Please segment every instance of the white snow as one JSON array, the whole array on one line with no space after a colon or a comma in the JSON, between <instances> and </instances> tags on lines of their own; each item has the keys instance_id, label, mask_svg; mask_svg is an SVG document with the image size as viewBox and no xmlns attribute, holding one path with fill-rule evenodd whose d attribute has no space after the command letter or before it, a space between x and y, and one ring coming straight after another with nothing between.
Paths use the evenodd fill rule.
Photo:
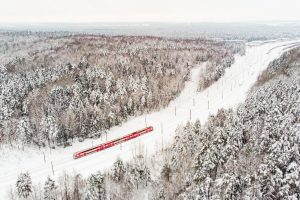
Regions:
<instances>
[{"instance_id":1,"label":"white snow","mask_svg":"<svg viewBox=\"0 0 300 200\"><path fill-rule=\"evenodd\" d=\"M150 133L118 146L113 147L104 151L76 160L73 159L73 152L78 151L106 141L105 135L102 139L92 140L86 140L82 143L78 142L67 148L58 148L50 152L49 149L32 149L23 151L19 150L9 150L9 155L2 155L0 158L0 199L5 199L5 196L10 187L14 187L17 177L19 173L28 171L32 177L33 183L44 183L48 175L57 177L65 171L70 172L76 171L86 176L96 171L109 169L118 157L125 161L129 160L136 154L142 153L146 156L152 155L173 141L176 127L180 124L185 124L189 119L194 120L198 118L203 124L210 114L215 114L219 108L226 108L235 107L245 99L247 92L255 82L259 74L267 67L269 62L280 56L283 51L300 44L300 40L294 41L282 41L262 43L254 43L247 45L246 56L236 56L236 61L231 68L227 69L225 75L218 81L204 91L197 93L199 75L205 67L205 64L195 67L192 71L191 81L187 82L185 87L180 96L170 103L168 107L160 111L137 117L131 119L121 126L112 128L108 133L107 140L121 136L143 128L148 125L154 126L154 131ZM53 164L54 176L52 170L52 163ZM176 108L176 117L175 114L175 106Z\"/></svg>"}]
</instances>

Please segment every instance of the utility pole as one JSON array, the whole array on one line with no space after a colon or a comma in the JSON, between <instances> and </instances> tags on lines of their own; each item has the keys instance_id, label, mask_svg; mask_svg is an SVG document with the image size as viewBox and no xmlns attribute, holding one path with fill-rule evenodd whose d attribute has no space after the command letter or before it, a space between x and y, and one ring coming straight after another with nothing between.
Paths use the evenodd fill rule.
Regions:
<instances>
[{"instance_id":1,"label":"utility pole","mask_svg":"<svg viewBox=\"0 0 300 200\"><path fill-rule=\"evenodd\" d=\"M163 123L161 121L161 138L162 142L161 140L162 144L162 153L163 151Z\"/></svg>"},{"instance_id":2,"label":"utility pole","mask_svg":"<svg viewBox=\"0 0 300 200\"><path fill-rule=\"evenodd\" d=\"M145 162L147 159L147 146L145 149Z\"/></svg>"},{"instance_id":3,"label":"utility pole","mask_svg":"<svg viewBox=\"0 0 300 200\"><path fill-rule=\"evenodd\" d=\"M54 174L54 169L53 164L51 159L51 165L53 176Z\"/></svg>"},{"instance_id":4,"label":"utility pole","mask_svg":"<svg viewBox=\"0 0 300 200\"><path fill-rule=\"evenodd\" d=\"M46 160L44 150L43 152L43 156L45 164L46 162Z\"/></svg>"},{"instance_id":5,"label":"utility pole","mask_svg":"<svg viewBox=\"0 0 300 200\"><path fill-rule=\"evenodd\" d=\"M52 154L50 141L50 138L48 138L48 143L50 154L51 156Z\"/></svg>"},{"instance_id":6,"label":"utility pole","mask_svg":"<svg viewBox=\"0 0 300 200\"><path fill-rule=\"evenodd\" d=\"M224 79L222 79L222 99L223 101L223 97L224 87ZM226 81L226 80L225 79L225 81Z\"/></svg>"},{"instance_id":7,"label":"utility pole","mask_svg":"<svg viewBox=\"0 0 300 200\"><path fill-rule=\"evenodd\" d=\"M138 151L139 155L142 155L141 144L140 140L139 138Z\"/></svg>"},{"instance_id":8,"label":"utility pole","mask_svg":"<svg viewBox=\"0 0 300 200\"><path fill-rule=\"evenodd\" d=\"M209 108L209 98L208 100L208 110Z\"/></svg>"}]
</instances>

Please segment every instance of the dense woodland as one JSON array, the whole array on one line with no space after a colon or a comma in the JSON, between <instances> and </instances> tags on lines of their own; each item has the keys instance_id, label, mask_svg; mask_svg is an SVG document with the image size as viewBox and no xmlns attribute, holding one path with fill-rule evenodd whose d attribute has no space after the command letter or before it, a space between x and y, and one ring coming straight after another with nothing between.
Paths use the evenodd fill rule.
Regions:
<instances>
[{"instance_id":1,"label":"dense woodland","mask_svg":"<svg viewBox=\"0 0 300 200\"><path fill-rule=\"evenodd\" d=\"M157 37L106 36L62 33L0 32L0 144L8 144L15 148L23 148L30 145L42 146L66 146L71 144L74 139L82 140L89 137L98 137L109 128L120 124L131 116L159 109L165 106L180 93L189 77L190 69L201 62L209 62L213 73L218 73L218 66L229 66L234 60L234 54L244 52L244 43L232 42L221 42L201 39L185 40L169 39Z\"/></svg>"},{"instance_id":2,"label":"dense woodland","mask_svg":"<svg viewBox=\"0 0 300 200\"><path fill-rule=\"evenodd\" d=\"M178 199L300 199L300 152L299 148L300 140L300 47L284 53L280 58L273 61L261 75L249 93L245 102L235 110L219 110L215 116L211 116L205 124L201 124L200 121L190 122L183 127L179 126L174 144L153 159L146 159L142 156L137 157L129 163L124 163L118 159L110 171L103 173L98 172L85 179L78 174L71 175L65 174L56 182L49 177L44 186L32 184L29 173L20 174L15 187L10 194L11 199L25 198L30 199L135 199L149 198L157 200Z\"/></svg>"},{"instance_id":3,"label":"dense woodland","mask_svg":"<svg viewBox=\"0 0 300 200\"><path fill-rule=\"evenodd\" d=\"M235 59L233 54L230 55L226 53L227 55L213 60L210 62L208 62L205 68L203 73L200 74L200 78L199 83L198 90L201 91L205 89L221 78L225 73L226 68L228 68L234 63ZM236 53L238 53L240 55L244 55L245 53L245 47L239 49L237 49Z\"/></svg>"},{"instance_id":4,"label":"dense woodland","mask_svg":"<svg viewBox=\"0 0 300 200\"><path fill-rule=\"evenodd\" d=\"M238 107L236 111L230 110L219 110L218 114L209 118L206 124L201 126L200 122L190 123L183 127L178 129L176 143L170 148L171 152L162 169L161 180L154 191L154 199L300 199L300 102L300 49L298 48L284 54L278 59L273 61L258 79L257 84L253 87L244 103Z\"/></svg>"}]
</instances>

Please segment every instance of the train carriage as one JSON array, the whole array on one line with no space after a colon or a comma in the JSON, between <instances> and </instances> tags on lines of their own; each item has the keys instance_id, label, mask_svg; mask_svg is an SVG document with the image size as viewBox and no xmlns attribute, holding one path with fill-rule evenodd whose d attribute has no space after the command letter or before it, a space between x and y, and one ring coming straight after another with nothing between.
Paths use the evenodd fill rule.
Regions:
<instances>
[{"instance_id":1,"label":"train carriage","mask_svg":"<svg viewBox=\"0 0 300 200\"><path fill-rule=\"evenodd\" d=\"M122 143L133 139L145 134L153 131L153 127L151 126L138 131L132 133L121 137L96 146L91 148L86 149L78 152L76 152L73 154L73 158L76 159L86 156L90 154L98 152L114 146Z\"/></svg>"}]
</instances>

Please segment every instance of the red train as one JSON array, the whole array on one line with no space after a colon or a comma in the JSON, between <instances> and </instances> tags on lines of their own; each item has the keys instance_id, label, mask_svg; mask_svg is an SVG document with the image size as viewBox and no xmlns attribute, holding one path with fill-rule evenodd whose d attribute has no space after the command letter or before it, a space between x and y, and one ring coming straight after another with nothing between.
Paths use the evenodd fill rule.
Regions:
<instances>
[{"instance_id":1,"label":"red train","mask_svg":"<svg viewBox=\"0 0 300 200\"><path fill-rule=\"evenodd\" d=\"M88 149L74 153L73 158L76 159L83 157L96 152L101 151L116 145L122 143L140 136L150 132L153 131L153 127L151 126L138 131L132 133L119 138L113 140Z\"/></svg>"}]
</instances>

